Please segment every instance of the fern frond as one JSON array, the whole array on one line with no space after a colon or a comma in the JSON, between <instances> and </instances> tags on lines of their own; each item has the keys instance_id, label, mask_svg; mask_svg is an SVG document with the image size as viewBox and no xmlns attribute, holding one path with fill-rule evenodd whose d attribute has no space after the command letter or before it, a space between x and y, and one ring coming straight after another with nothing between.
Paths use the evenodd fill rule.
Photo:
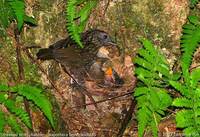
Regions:
<instances>
[{"instance_id":1,"label":"fern frond","mask_svg":"<svg viewBox=\"0 0 200 137\"><path fill-rule=\"evenodd\" d=\"M138 126L138 131L139 137L143 137L142 136L146 127L149 126L150 126L154 136L158 135L157 134L158 128L157 126L161 119L161 115L163 115L167 107L171 104L172 100L165 90L159 88L153 87L139 87L135 89L134 96L136 97L138 108L137 114Z\"/></svg>"},{"instance_id":2,"label":"fern frond","mask_svg":"<svg viewBox=\"0 0 200 137\"><path fill-rule=\"evenodd\" d=\"M193 114L195 114L191 111L193 110L183 110L179 111L176 115L176 117L177 127L183 128L193 126L194 122L193 124L194 119L192 118L194 118Z\"/></svg>"},{"instance_id":3,"label":"fern frond","mask_svg":"<svg viewBox=\"0 0 200 137\"><path fill-rule=\"evenodd\" d=\"M173 101L173 105L178 107L182 107L191 108L193 107L193 104L192 100L186 99L188 98L180 97L182 98L177 98Z\"/></svg>"},{"instance_id":4,"label":"fern frond","mask_svg":"<svg viewBox=\"0 0 200 137\"><path fill-rule=\"evenodd\" d=\"M149 40L145 39L141 39L141 41L144 47L147 51L149 51L150 54L154 57L156 57L156 60L161 60L159 62L166 65L167 67L168 65L168 63L165 57L166 56L164 56L161 54L160 54L159 50L155 48L155 47Z\"/></svg>"},{"instance_id":5,"label":"fern frond","mask_svg":"<svg viewBox=\"0 0 200 137\"><path fill-rule=\"evenodd\" d=\"M8 4L5 0L1 0L0 3L0 23L4 29L7 28L10 23L10 20L12 20L14 15Z\"/></svg>"},{"instance_id":6,"label":"fern frond","mask_svg":"<svg viewBox=\"0 0 200 137\"><path fill-rule=\"evenodd\" d=\"M6 85L0 85L0 91L8 92L6 91L16 92L17 94L26 98L29 100L33 101L36 106L38 106L47 118L49 121L52 127L55 128L54 122L53 119L52 110L52 106L47 97L42 93L42 89L41 89L31 86L23 84L21 85L17 85L13 87L9 87ZM13 110L14 112L12 113L16 113L18 115L25 116L21 110L17 110L13 108L10 108L11 113ZM3 93L1 94L0 95L0 103L2 103L6 102L5 95L7 94ZM8 103L7 101L8 107L11 107L15 105L8 105L13 103L10 100ZM27 122L24 124L28 124L27 119L22 119L22 121ZM27 126L30 127L30 124ZM17 112L18 111L20 112Z\"/></svg>"},{"instance_id":7,"label":"fern frond","mask_svg":"<svg viewBox=\"0 0 200 137\"><path fill-rule=\"evenodd\" d=\"M14 114L18 117L19 117L19 118L27 127L31 129L32 127L31 121L27 112L24 110L16 106L14 101L10 99L7 98L7 94L3 93L1 93L0 96L0 104L3 104L9 111L10 112Z\"/></svg>"},{"instance_id":8,"label":"fern frond","mask_svg":"<svg viewBox=\"0 0 200 137\"><path fill-rule=\"evenodd\" d=\"M190 0L190 4L192 8L193 7L200 1L198 0Z\"/></svg>"},{"instance_id":9,"label":"fern frond","mask_svg":"<svg viewBox=\"0 0 200 137\"><path fill-rule=\"evenodd\" d=\"M4 127L6 123L5 117L4 113L0 110L0 133L3 133Z\"/></svg>"},{"instance_id":10,"label":"fern frond","mask_svg":"<svg viewBox=\"0 0 200 137\"><path fill-rule=\"evenodd\" d=\"M142 44L143 42L144 48L140 49L138 53L139 54L134 61L135 63L136 64L140 66L138 68L137 66L135 72L138 77L145 85L149 86L153 86L162 87L167 85L169 80L172 79L178 79L180 75L176 75L176 76L171 73L169 65L167 62L167 60L164 55L160 54L158 49L156 49L154 45L149 41L145 39L141 39Z\"/></svg>"},{"instance_id":11,"label":"fern frond","mask_svg":"<svg viewBox=\"0 0 200 137\"><path fill-rule=\"evenodd\" d=\"M80 33L78 29L77 25L76 25L74 20L76 16L76 7L75 3L76 5L76 0L69 0L67 3L66 14L67 12L66 20L67 18L67 28L70 35L73 40L81 47L83 47L82 43L81 42Z\"/></svg>"},{"instance_id":12,"label":"fern frond","mask_svg":"<svg viewBox=\"0 0 200 137\"><path fill-rule=\"evenodd\" d=\"M10 23L15 20L17 21L17 27L19 31L20 31L24 23L24 22L28 24L35 25L36 25L36 22L34 18L30 17L25 14L25 4L23 0L1 0L0 3L0 35L5 36L6 36L6 28L9 27Z\"/></svg>"},{"instance_id":13,"label":"fern frond","mask_svg":"<svg viewBox=\"0 0 200 137\"><path fill-rule=\"evenodd\" d=\"M148 125L151 115L151 113L149 109L145 106L144 106L138 110L137 113L138 127L138 136L141 137L142 137L146 127Z\"/></svg>"},{"instance_id":14,"label":"fern frond","mask_svg":"<svg viewBox=\"0 0 200 137\"><path fill-rule=\"evenodd\" d=\"M14 101L9 99L5 101L4 104L9 111L14 114L18 117L19 117L22 122L29 128L32 129L32 126L30 118L27 112L24 110L20 108L19 108L16 106Z\"/></svg>"},{"instance_id":15,"label":"fern frond","mask_svg":"<svg viewBox=\"0 0 200 137\"><path fill-rule=\"evenodd\" d=\"M143 82L144 86L142 87L138 87L135 89L134 96L136 97L138 109L137 115L138 125L138 131L139 137L143 135L144 131L147 126L150 127L153 133L153 137L158 135L158 125L161 119L162 115L166 114L165 113L166 108L171 105L172 101L171 97L169 96L165 90L160 87L167 86L169 81L171 80L178 79L180 75L174 75L171 73L169 65L164 55L160 54L158 49L149 41L145 39L143 39L141 40L144 46L144 48L140 49L138 53L139 54L134 61L138 66L135 70L138 79Z\"/></svg>"},{"instance_id":16,"label":"fern frond","mask_svg":"<svg viewBox=\"0 0 200 137\"><path fill-rule=\"evenodd\" d=\"M22 27L24 22L25 10L25 5L24 0L8 0L9 4L12 8L16 17L17 21L17 24L18 30L21 30Z\"/></svg>"},{"instance_id":17,"label":"fern frond","mask_svg":"<svg viewBox=\"0 0 200 137\"><path fill-rule=\"evenodd\" d=\"M200 24L199 19L195 16L190 16L189 19L189 23L184 26L183 27L183 35L181 41L181 45L183 53L181 61L182 70L185 81L187 84L188 86L190 83L189 72L189 68L192 60L193 54L197 48L200 41Z\"/></svg>"},{"instance_id":18,"label":"fern frond","mask_svg":"<svg viewBox=\"0 0 200 137\"><path fill-rule=\"evenodd\" d=\"M179 82L175 81L169 81L170 84L184 96L189 97L187 98L191 98L192 95L189 93L191 93L187 87Z\"/></svg>"},{"instance_id":19,"label":"fern frond","mask_svg":"<svg viewBox=\"0 0 200 137\"><path fill-rule=\"evenodd\" d=\"M186 136L190 136L194 133L198 135L199 134L200 134L200 99L200 90L199 88L195 89L190 88L192 89L190 89L191 98L181 97L183 98L178 98L173 101L173 105L178 107L185 108L177 112L176 117L176 119L177 127L182 128Z\"/></svg>"},{"instance_id":20,"label":"fern frond","mask_svg":"<svg viewBox=\"0 0 200 137\"><path fill-rule=\"evenodd\" d=\"M52 106L48 99L45 95L42 94L42 90L38 88L27 85L25 85L21 84L23 85L18 85L14 87L11 88L12 91L16 92L20 95L28 99L29 100L33 101L42 111L49 121L52 127L55 129L55 126L52 113Z\"/></svg>"},{"instance_id":21,"label":"fern frond","mask_svg":"<svg viewBox=\"0 0 200 137\"><path fill-rule=\"evenodd\" d=\"M198 83L200 80L200 68L196 68L198 69L195 69L191 72L190 77L191 81L190 79L191 83L190 81L191 84L191 87L194 88L196 88Z\"/></svg>"},{"instance_id":22,"label":"fern frond","mask_svg":"<svg viewBox=\"0 0 200 137\"><path fill-rule=\"evenodd\" d=\"M87 21L91 12L91 10L95 7L96 7L98 1L96 0L80 0L82 1L76 0L68 0L66 9L67 15L66 13L67 25L67 29L69 33L71 38L81 47L83 47L83 45L81 41L81 38L80 33L83 32L84 29Z\"/></svg>"},{"instance_id":23,"label":"fern frond","mask_svg":"<svg viewBox=\"0 0 200 137\"><path fill-rule=\"evenodd\" d=\"M0 91L8 91L10 89L7 85L1 84L0 85Z\"/></svg>"},{"instance_id":24,"label":"fern frond","mask_svg":"<svg viewBox=\"0 0 200 137\"><path fill-rule=\"evenodd\" d=\"M19 133L17 134L22 133L23 133L23 131L21 127L18 123L15 117L11 115L7 118L7 120L8 124L11 128L14 133Z\"/></svg>"}]
</instances>

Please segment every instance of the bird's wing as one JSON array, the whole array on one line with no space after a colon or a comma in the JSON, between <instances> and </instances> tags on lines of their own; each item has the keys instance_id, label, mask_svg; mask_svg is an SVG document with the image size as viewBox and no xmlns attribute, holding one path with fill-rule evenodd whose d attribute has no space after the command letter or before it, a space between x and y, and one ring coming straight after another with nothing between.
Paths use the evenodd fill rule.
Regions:
<instances>
[{"instance_id":1,"label":"bird's wing","mask_svg":"<svg viewBox=\"0 0 200 137\"><path fill-rule=\"evenodd\" d=\"M66 37L68 38L62 39L53 44L49 46L49 48L54 49L60 49L68 47L68 45L69 45L74 42L70 39L72 38Z\"/></svg>"}]
</instances>

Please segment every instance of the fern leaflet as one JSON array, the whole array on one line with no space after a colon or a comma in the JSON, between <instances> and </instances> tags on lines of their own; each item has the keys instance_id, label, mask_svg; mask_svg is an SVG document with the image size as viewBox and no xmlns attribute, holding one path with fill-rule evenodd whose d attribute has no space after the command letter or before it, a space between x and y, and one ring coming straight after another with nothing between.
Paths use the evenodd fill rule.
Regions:
<instances>
[{"instance_id":1,"label":"fern leaflet","mask_svg":"<svg viewBox=\"0 0 200 137\"><path fill-rule=\"evenodd\" d=\"M76 0L70 0L67 2L67 6L66 10L67 14L66 16L67 22L67 28L71 38L81 47L83 47L83 45L81 41L80 33L84 30L85 26L91 11L97 4L98 1L96 0L80 0L82 1ZM78 9L80 10L77 10Z\"/></svg>"},{"instance_id":2,"label":"fern leaflet","mask_svg":"<svg viewBox=\"0 0 200 137\"><path fill-rule=\"evenodd\" d=\"M143 82L144 86L138 86L135 90L134 96L136 97L138 108L137 116L138 124L138 129L139 137L143 136L144 130L148 125L151 129L154 136L158 136L158 123L160 122L161 118L165 113L166 108L171 105L172 101L171 97L167 94L167 91L163 89L163 87L168 85L170 80L178 79L181 75L176 75L175 77L173 73L171 73L169 65L166 59L163 55L159 53L159 50L155 48L153 44L149 41L145 39L141 40L144 46L144 48L140 49L138 53L138 57L133 61L139 66L135 68L135 72L139 80Z\"/></svg>"},{"instance_id":3,"label":"fern leaflet","mask_svg":"<svg viewBox=\"0 0 200 137\"><path fill-rule=\"evenodd\" d=\"M191 7L194 7L199 1L200 0L190 0Z\"/></svg>"},{"instance_id":4,"label":"fern leaflet","mask_svg":"<svg viewBox=\"0 0 200 137\"><path fill-rule=\"evenodd\" d=\"M6 123L5 117L3 112L0 110L0 133L3 133L4 127Z\"/></svg>"},{"instance_id":5,"label":"fern leaflet","mask_svg":"<svg viewBox=\"0 0 200 137\"><path fill-rule=\"evenodd\" d=\"M46 96L41 93L42 91L41 89L27 85L25 85L21 84L23 85L18 85L14 87L11 88L11 90L16 92L20 95L28 99L29 100L33 101L42 111L47 118L54 129L55 129L55 127L52 114L52 108L51 104Z\"/></svg>"},{"instance_id":6,"label":"fern leaflet","mask_svg":"<svg viewBox=\"0 0 200 137\"><path fill-rule=\"evenodd\" d=\"M189 87L189 82L190 81L189 76L189 69L193 55L193 54L198 46L198 44L200 41L200 24L199 19L195 16L190 16L189 19L189 23L183 26L183 35L181 41L181 45L183 53L181 61L182 70L185 81Z\"/></svg>"},{"instance_id":7,"label":"fern leaflet","mask_svg":"<svg viewBox=\"0 0 200 137\"><path fill-rule=\"evenodd\" d=\"M23 133L23 131L21 127L17 122L16 118L14 116L10 115L7 119L8 124L11 128L13 132L14 130L14 133L19 133L17 134L22 133Z\"/></svg>"},{"instance_id":8,"label":"fern leaflet","mask_svg":"<svg viewBox=\"0 0 200 137\"><path fill-rule=\"evenodd\" d=\"M4 104L8 109L10 112L14 114L21 119L21 120L25 125L31 129L32 127L31 121L27 112L24 110L20 108L19 108L16 106L14 101L9 99L5 101Z\"/></svg>"},{"instance_id":9,"label":"fern leaflet","mask_svg":"<svg viewBox=\"0 0 200 137\"><path fill-rule=\"evenodd\" d=\"M21 30L22 27L24 22L25 10L25 4L23 0L8 0L8 1L14 12L17 20L17 24L18 30Z\"/></svg>"}]
</instances>

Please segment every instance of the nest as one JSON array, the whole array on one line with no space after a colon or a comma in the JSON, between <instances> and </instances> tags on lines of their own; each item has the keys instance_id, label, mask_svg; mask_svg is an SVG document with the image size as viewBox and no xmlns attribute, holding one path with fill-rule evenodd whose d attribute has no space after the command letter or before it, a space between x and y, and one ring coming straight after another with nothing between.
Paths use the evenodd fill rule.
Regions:
<instances>
[{"instance_id":1,"label":"nest","mask_svg":"<svg viewBox=\"0 0 200 137\"><path fill-rule=\"evenodd\" d=\"M134 75L134 67L130 56L125 56L122 60L121 56L114 54L116 55L109 55L112 66L122 79L125 82L121 85L111 86L111 87L98 84L95 79L85 79L85 83L84 87L90 94L94 99L97 104L98 108L99 109L95 108L93 104L90 99L86 96L86 104L91 104L93 105L87 105L85 110L80 108L82 102L79 95L81 94L77 91L70 87L70 78L63 71L56 82L56 83L65 99L67 99L63 102L60 102L60 105L67 104L61 111L62 117L66 124L68 129L71 134L79 134L80 136L86 133L92 134L98 136L115 136L119 129L123 118L130 106L132 97L130 93L127 97L127 93L132 92L134 88L136 83L136 79Z\"/></svg>"},{"instance_id":2,"label":"nest","mask_svg":"<svg viewBox=\"0 0 200 137\"><path fill-rule=\"evenodd\" d=\"M116 96L121 95L127 92L131 92L129 91L134 89L136 83L136 79L134 75L134 71L133 70L134 68L131 57L129 56L125 56L124 59L123 63L121 63L122 58L120 57L115 57L111 59L113 68L117 73L118 75L119 73L120 78L122 78L124 82L122 85L114 85L110 87L105 85L101 85L96 82L95 80L91 80L91 79L85 81L85 86L87 90L87 91L91 93L91 95L100 96L107 96L111 97L112 96Z\"/></svg>"}]
</instances>

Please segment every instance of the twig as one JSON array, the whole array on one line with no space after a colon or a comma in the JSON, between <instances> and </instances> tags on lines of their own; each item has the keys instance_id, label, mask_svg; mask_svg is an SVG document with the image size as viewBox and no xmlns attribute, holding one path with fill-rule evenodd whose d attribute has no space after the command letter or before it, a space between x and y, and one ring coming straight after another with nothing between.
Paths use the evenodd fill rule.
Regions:
<instances>
[{"instance_id":1,"label":"twig","mask_svg":"<svg viewBox=\"0 0 200 137\"><path fill-rule=\"evenodd\" d=\"M118 98L128 95L131 95L134 91L131 90L130 92L130 90L126 93L121 95L110 97L106 99L103 99L99 101L94 102L96 103L91 102L93 103L87 103L82 105L74 106L76 107L71 107L71 109L85 106L93 105L101 103L112 100Z\"/></svg>"},{"instance_id":2,"label":"twig","mask_svg":"<svg viewBox=\"0 0 200 137\"><path fill-rule=\"evenodd\" d=\"M22 47L28 49L41 48L41 46L29 46L25 47Z\"/></svg>"},{"instance_id":3,"label":"twig","mask_svg":"<svg viewBox=\"0 0 200 137\"><path fill-rule=\"evenodd\" d=\"M110 3L110 0L108 0L108 1L104 10L103 16L105 16L105 15Z\"/></svg>"},{"instance_id":4,"label":"twig","mask_svg":"<svg viewBox=\"0 0 200 137\"><path fill-rule=\"evenodd\" d=\"M61 94L59 89L57 87L55 83L51 80L49 76L43 68L38 61L39 60L34 59L34 58L31 54L28 49L24 48L23 49L23 50L32 63L37 65L41 72L46 76L49 81L51 85L59 94L64 101L65 99L62 94Z\"/></svg>"},{"instance_id":5,"label":"twig","mask_svg":"<svg viewBox=\"0 0 200 137\"><path fill-rule=\"evenodd\" d=\"M20 40L19 42L20 33L17 28L17 26L14 31L14 36L15 36L14 38L16 46L17 62L18 66L19 82L21 82L25 81L24 67L23 64L22 60L21 47ZM31 124L32 122L32 118L31 116L29 103L27 99L25 98L23 98L24 102L25 109L28 114L30 118ZM29 132L32 132L32 129L29 129Z\"/></svg>"},{"instance_id":6,"label":"twig","mask_svg":"<svg viewBox=\"0 0 200 137\"><path fill-rule=\"evenodd\" d=\"M96 108L98 108L95 102L96 102L92 96L88 91L86 88L79 84L73 76L64 68L64 70L68 75L71 79L72 78L73 81L82 89L84 90L82 90L83 94L87 95L92 102ZM64 106L63 105L63 107L64 107Z\"/></svg>"}]
</instances>

